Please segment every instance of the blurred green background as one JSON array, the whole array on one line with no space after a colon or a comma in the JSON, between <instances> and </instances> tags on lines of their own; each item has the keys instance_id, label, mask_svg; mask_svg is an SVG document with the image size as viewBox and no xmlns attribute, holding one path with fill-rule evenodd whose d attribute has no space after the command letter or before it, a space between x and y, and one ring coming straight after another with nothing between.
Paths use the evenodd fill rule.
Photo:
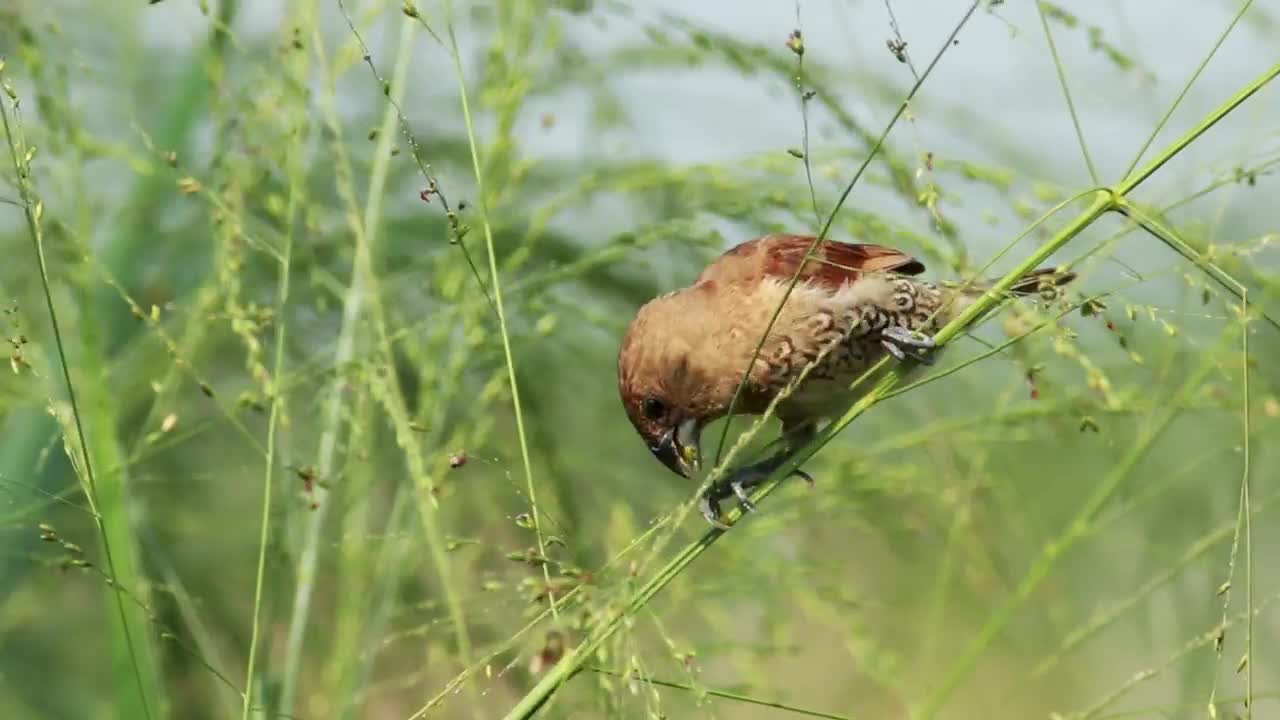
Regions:
<instances>
[{"instance_id":1,"label":"blurred green background","mask_svg":"<svg viewBox=\"0 0 1280 720\"><path fill-rule=\"evenodd\" d=\"M686 508L696 488L654 462L623 416L614 385L616 344L635 309L654 294L685 285L723 248L769 231L815 232L938 47L946 52L836 217L831 237L903 247L945 280L1007 271L1084 207L1076 204L1033 229L1036 218L1080 191L1122 179L1150 140L1144 163L1277 61L1280 10L1274 1L983 3L948 47L968 3L923 1L682 2L394 0L164 0L158 3L10 0L0 8L8 139L0 181L0 328L12 369L0 372L0 718L501 718L556 660L707 526ZM955 342L933 373L962 364L1043 321L1048 326L1005 350L875 407L808 463L817 486L789 483L636 611L542 712L556 718L1280 717L1275 501L1280 489L1280 331L1256 311L1280 318L1279 88L1269 85L1161 169L1130 198L1249 290L1247 356L1238 297L1123 217L1102 217L1053 258L1082 274L1063 305L1020 304ZM37 221L95 486L91 492L25 210ZM522 419L518 425L486 239L488 222ZM801 29L803 59L785 44Z\"/></svg>"}]
</instances>

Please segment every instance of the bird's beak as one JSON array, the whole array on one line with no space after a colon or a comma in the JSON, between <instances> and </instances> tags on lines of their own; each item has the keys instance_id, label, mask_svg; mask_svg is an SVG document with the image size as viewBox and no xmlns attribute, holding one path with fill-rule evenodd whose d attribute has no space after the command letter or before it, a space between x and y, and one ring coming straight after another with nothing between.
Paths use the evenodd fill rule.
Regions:
<instances>
[{"instance_id":1,"label":"bird's beak","mask_svg":"<svg viewBox=\"0 0 1280 720\"><path fill-rule=\"evenodd\" d=\"M675 473L688 478L698 471L700 466L700 438L701 428L698 420L690 419L682 422L662 435L657 444L648 446L655 457Z\"/></svg>"}]
</instances>

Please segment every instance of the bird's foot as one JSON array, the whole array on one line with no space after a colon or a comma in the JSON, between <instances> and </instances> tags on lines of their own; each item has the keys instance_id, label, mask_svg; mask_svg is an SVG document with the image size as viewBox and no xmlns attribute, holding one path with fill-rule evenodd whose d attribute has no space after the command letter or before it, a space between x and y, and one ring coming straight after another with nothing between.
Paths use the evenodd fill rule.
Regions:
<instances>
[{"instance_id":1,"label":"bird's foot","mask_svg":"<svg viewBox=\"0 0 1280 720\"><path fill-rule=\"evenodd\" d=\"M713 526L723 530L730 527L720 519L720 502L730 497L736 497L745 511L755 511L755 506L750 499L749 492L762 483L780 466L787 460L787 455L780 455L739 469L710 487L701 497L699 505L702 515ZM814 482L812 477L806 472L797 468L792 474L801 478L812 487Z\"/></svg>"},{"instance_id":2,"label":"bird's foot","mask_svg":"<svg viewBox=\"0 0 1280 720\"><path fill-rule=\"evenodd\" d=\"M705 520L712 526L721 530L727 530L732 527L720 520L720 502L721 497L716 495L717 487L712 487L701 496L699 503L699 509Z\"/></svg>"},{"instance_id":3,"label":"bird's foot","mask_svg":"<svg viewBox=\"0 0 1280 720\"><path fill-rule=\"evenodd\" d=\"M926 365L930 365L934 362L929 352L936 347L936 343L931 337L920 335L900 326L891 326L881 332L881 344L890 354L900 362L904 362L909 358Z\"/></svg>"}]
</instances>

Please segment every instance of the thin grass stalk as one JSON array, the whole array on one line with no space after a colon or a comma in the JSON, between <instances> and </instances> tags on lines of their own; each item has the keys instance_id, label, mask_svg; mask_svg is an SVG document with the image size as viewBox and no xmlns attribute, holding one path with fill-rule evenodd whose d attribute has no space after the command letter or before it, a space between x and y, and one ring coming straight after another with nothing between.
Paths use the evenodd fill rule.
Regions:
<instances>
[{"instance_id":1,"label":"thin grass stalk","mask_svg":"<svg viewBox=\"0 0 1280 720\"><path fill-rule=\"evenodd\" d=\"M1165 705L1146 705L1103 715L1095 715L1092 720L1121 720L1176 717L1180 714L1186 716L1195 717L1195 713L1180 713L1180 711L1192 710L1196 711L1207 710L1203 702L1194 703L1173 703ZM1223 713L1222 717L1228 717L1224 714L1230 705L1245 702L1247 697L1240 695L1230 697L1220 698L1213 712ZM1280 699L1280 692L1257 693L1252 697L1254 701L1265 699L1274 700Z\"/></svg>"},{"instance_id":2,"label":"thin grass stalk","mask_svg":"<svg viewBox=\"0 0 1280 720\"><path fill-rule=\"evenodd\" d=\"M332 687L338 692L335 702L338 710L333 716L341 720L362 717L364 713L359 712L362 697L366 694L376 659L376 653L361 649L374 646L375 639L384 634L397 597L395 590L401 578L400 572L411 549L411 542L406 538L395 538L394 534L401 528L409 526L414 497L413 489L402 485L395 492L386 521L384 534L387 538L380 549L369 578L374 587L359 587L364 612L353 618L342 617L339 622L354 626L349 629L349 642L344 646L336 646L335 650L351 653L346 674L336 678Z\"/></svg>"},{"instance_id":3,"label":"thin grass stalk","mask_svg":"<svg viewBox=\"0 0 1280 720\"><path fill-rule=\"evenodd\" d=\"M1115 211L1130 219L1140 228L1176 252L1233 295L1243 303L1245 316L1253 312L1276 329L1280 329L1280 322L1265 310L1248 308L1247 296L1248 288L1225 270L1191 246L1156 215L1136 205L1126 198L1118 198Z\"/></svg>"},{"instance_id":4,"label":"thin grass stalk","mask_svg":"<svg viewBox=\"0 0 1280 720\"><path fill-rule=\"evenodd\" d=\"M492 651L453 678L406 720L421 720L432 710L442 704L445 698L458 693L458 688L482 669L487 669L490 663L552 616L549 608L542 610L522 626L507 639L507 644ZM601 567L597 575L603 576L669 524L669 518L660 518L647 529L634 538L618 553ZM567 592L563 600L568 603L583 592L584 585L578 585Z\"/></svg>"},{"instance_id":5,"label":"thin grass stalk","mask_svg":"<svg viewBox=\"0 0 1280 720\"><path fill-rule=\"evenodd\" d=\"M334 612L335 622L325 675L331 716L336 719L356 717L367 698L369 680L378 655L361 648L372 648L382 635L395 600L405 557L415 543L409 538L416 487L398 482L381 527L375 524L371 502L378 494L373 483L376 471L356 453L347 452L345 466L336 470L343 479L341 543L337 581L341 589ZM368 383L354 384L356 396L351 403L353 410L347 423L351 430L346 442L349 448L369 447L374 438L375 399ZM351 214L358 210L350 184L351 170L339 136L334 143L339 188ZM373 552L369 539L380 533L384 539ZM431 402L446 403L445 393L431 393ZM335 116L328 119L336 133L338 123ZM357 215L353 224L361 225ZM325 111L332 113L331 104Z\"/></svg>"},{"instance_id":6,"label":"thin grass stalk","mask_svg":"<svg viewBox=\"0 0 1280 720\"><path fill-rule=\"evenodd\" d=\"M1058 561L1087 534L1097 515L1179 414L1183 406L1217 365L1216 357L1209 352L1198 369L1190 375L1169 404L1169 408L1156 419L1138 441L1134 443L1108 475L1094 489L1080 509L1057 537L1045 545L1010 597L994 611L967 649L943 676L940 683L912 716L924 720L934 717L963 680L974 668L980 656L1008 625L1014 615L1036 591Z\"/></svg>"},{"instance_id":7,"label":"thin grass stalk","mask_svg":"<svg viewBox=\"0 0 1280 720\"><path fill-rule=\"evenodd\" d=\"M731 700L760 707L770 708L806 717L819 718L823 720L849 720L849 716L830 713L804 708L781 702L763 700L738 693L694 686L688 684L668 681L645 676L643 682L647 684L698 693L704 693L709 696ZM638 679L602 667L590 667L586 670L599 674L621 679Z\"/></svg>"},{"instance_id":8,"label":"thin grass stalk","mask_svg":"<svg viewBox=\"0 0 1280 720\"><path fill-rule=\"evenodd\" d=\"M1177 139L1151 161L1136 172L1131 172L1113 189L1116 196L1125 197L1210 128L1263 88L1280 73L1280 62L1266 70Z\"/></svg>"},{"instance_id":9,"label":"thin grass stalk","mask_svg":"<svg viewBox=\"0 0 1280 720\"><path fill-rule=\"evenodd\" d=\"M1076 137L1093 185L1098 185L1102 182L1088 147L1066 76L1045 11L1043 2L1037 1L1036 7L1047 42L1057 75L1074 129Z\"/></svg>"},{"instance_id":10,"label":"thin grass stalk","mask_svg":"<svg viewBox=\"0 0 1280 720\"><path fill-rule=\"evenodd\" d=\"M1243 610L1215 625L1187 642L1178 650L1166 658L1160 665L1142 670L1132 675L1112 691L1084 711L1057 715L1065 720L1089 720L1098 718L1101 712L1134 689L1138 685L1157 677L1164 671L1184 660L1196 651L1214 644L1229 629L1241 622L1250 623L1253 617L1261 613L1280 600L1280 594L1272 594L1250 609ZM1197 708L1209 709L1209 720L1214 720L1218 706L1226 702L1217 700L1207 706L1203 701L1196 704ZM1251 707L1256 699L1247 694L1239 700ZM1234 720L1238 720L1241 716L1233 715Z\"/></svg>"},{"instance_id":11,"label":"thin grass stalk","mask_svg":"<svg viewBox=\"0 0 1280 720\"><path fill-rule=\"evenodd\" d=\"M29 149L21 133L18 113L19 99L0 72L0 85L12 104L14 117L12 121L4 98L0 96L0 113L33 254L38 270L62 377L72 414L83 473L81 480L98 533L119 624L115 627L122 636L140 708L145 719L151 719L151 702L158 700L159 686L148 644L138 647L134 637L135 629L146 639L145 616L140 610L126 610L123 580L135 584L141 578L133 569L133 559L117 558L113 550L113 541L123 542L127 554L132 540L125 513L113 513L111 519L103 515L103 509L80 408L54 301L44 247L44 239L40 221L43 210L43 203L36 198L31 176ZM113 423L98 428L109 437L102 442L115 442L109 438ZM118 569L126 565L131 572L122 577Z\"/></svg>"},{"instance_id":12,"label":"thin grass stalk","mask_svg":"<svg viewBox=\"0 0 1280 720\"><path fill-rule=\"evenodd\" d=\"M192 137L207 111L214 107L209 101L211 92L221 81L232 36L229 30L239 12L241 0L224 0L218 3L216 15L212 17L205 47L192 55L181 76L168 85L165 107L147 119L155 140L162 148L186 155ZM165 205L172 187L164 173L144 173L138 175L120 211L106 225L110 233L104 243L99 243L101 262L117 276L125 287L138 287L142 265L134 260L145 252L146 243L153 241L153 213ZM109 333L114 342L122 343L136 327L127 313L115 311L110 315ZM221 117L214 146L221 146L232 124ZM92 301L115 310L109 293L99 292Z\"/></svg>"},{"instance_id":13,"label":"thin grass stalk","mask_svg":"<svg viewBox=\"0 0 1280 720\"><path fill-rule=\"evenodd\" d=\"M259 540L251 630L242 707L242 720L248 720L253 704L255 668L263 611L268 546L270 542L272 507L276 492L274 479L278 472L277 457L279 453L278 436L283 419L287 416L285 382L285 353L288 327L286 310L289 298L293 246L302 207L305 203L306 179L302 162L305 136L301 130L309 125L303 121L296 130L298 134L292 140L286 167L289 185L283 242L280 251L275 312L276 328L270 384L271 401L268 421ZM303 1L294 10L300 23L306 23L314 14L314 2ZM293 73L305 79L309 55L295 54Z\"/></svg>"},{"instance_id":14,"label":"thin grass stalk","mask_svg":"<svg viewBox=\"0 0 1280 720\"><path fill-rule=\"evenodd\" d=\"M1138 606L1141 601L1150 599L1158 589L1168 584L1195 561L1205 556L1219 544L1238 535L1241 524L1249 521L1237 517L1220 525L1188 546L1171 565L1144 582L1137 591L1110 605L1097 608L1089 619L1066 634L1059 647L1035 665L1030 672L1031 678L1041 678L1059 665L1066 656L1115 622L1123 615ZM1259 514L1273 506L1280 497L1280 493L1273 493L1251 507L1250 516ZM1104 522L1095 522L1091 527L1096 530Z\"/></svg>"},{"instance_id":15,"label":"thin grass stalk","mask_svg":"<svg viewBox=\"0 0 1280 720\"><path fill-rule=\"evenodd\" d=\"M510 386L517 437L530 505L530 514L539 555L547 558L533 475L513 353L504 305L493 234L489 218L488 199L479 154L479 148L469 104L467 86L455 30L452 0L444 0L447 34L459 89L459 95L477 189L479 214L487 252L490 287L501 338L508 380ZM553 615L559 617L555 592L547 591L548 603ZM542 570L547 587L552 587L548 563L542 563Z\"/></svg>"},{"instance_id":16,"label":"thin grass stalk","mask_svg":"<svg viewBox=\"0 0 1280 720\"><path fill-rule=\"evenodd\" d=\"M1222 622L1226 623L1229 610L1242 530L1246 547L1246 651L1244 657L1246 674L1247 698L1252 696L1253 591L1252 587L1250 485L1251 462L1249 368L1249 316L1248 289L1229 274L1196 252L1171 229L1157 219L1128 203L1124 203L1119 208L1126 216L1135 220L1143 229L1174 249L1219 283L1233 290L1241 302L1238 312L1241 324L1241 352L1243 437L1240 497L1227 566L1227 575L1222 592ZM1209 707L1215 707L1219 676L1215 672L1208 702ZM1246 718L1252 718L1252 703L1246 700ZM1222 644L1215 646L1218 662L1222 660Z\"/></svg>"},{"instance_id":17,"label":"thin grass stalk","mask_svg":"<svg viewBox=\"0 0 1280 720\"><path fill-rule=\"evenodd\" d=\"M417 505L428 552L431 557L454 631L459 662L465 667L471 663L472 647L466 613L453 572L452 565L441 526L440 508L435 496L435 484L424 460L425 455L419 435L413 428L399 384L391 381L376 372L370 385L373 396L388 413L395 441L404 453L406 465L418 495ZM355 272L367 275L369 315L376 340L376 355L384 366L390 367L394 357L377 277L374 273L372 250L369 243L357 245L355 257ZM381 216L381 205L373 200L383 195L382 188L371 187L369 205L366 209L365 228L366 233ZM401 24L401 43L411 47L416 21L407 16ZM402 84L407 81L408 61L406 57L403 66L397 64L394 75ZM391 98L389 104L402 124L404 120L397 101ZM478 699L473 690L468 688L473 707L478 711ZM418 158L419 168L425 173L425 164Z\"/></svg>"},{"instance_id":18,"label":"thin grass stalk","mask_svg":"<svg viewBox=\"0 0 1280 720\"><path fill-rule=\"evenodd\" d=\"M352 206L348 212L357 257L367 257L377 238L398 116L395 104L404 99L413 47L413 26L408 20L402 21L388 94L390 101L384 111L369 176L367 202L360 216ZM332 503L327 502L329 491L318 483L313 489L316 508L308 514L300 557L285 652L280 709L282 714L291 715L295 708L305 640L316 583L322 531ZM347 368L355 357L356 338L370 293L371 276L357 267L353 270L343 301L343 311L332 364L338 368ZM342 435L344 399L336 386L329 395L323 411L322 431L317 456L317 469L321 478L332 477ZM339 180L351 178L345 158L340 158ZM313 25L312 41L319 49L323 40L318 27ZM332 125L338 119L332 108L325 108ZM348 192L344 197L350 204L355 201Z\"/></svg>"},{"instance_id":19,"label":"thin grass stalk","mask_svg":"<svg viewBox=\"0 0 1280 720\"><path fill-rule=\"evenodd\" d=\"M1125 171L1126 176L1132 173L1148 149L1158 136L1208 64L1216 54L1232 31L1253 3L1253 0L1245 0L1231 21L1218 38L1214 45L1198 66L1184 85L1178 95L1160 119Z\"/></svg>"}]
</instances>

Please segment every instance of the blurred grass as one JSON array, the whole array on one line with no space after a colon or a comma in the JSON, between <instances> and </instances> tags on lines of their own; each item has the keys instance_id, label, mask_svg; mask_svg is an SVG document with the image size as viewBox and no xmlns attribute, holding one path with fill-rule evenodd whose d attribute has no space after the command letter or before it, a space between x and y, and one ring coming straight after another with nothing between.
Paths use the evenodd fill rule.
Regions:
<instances>
[{"instance_id":1,"label":"blurred grass","mask_svg":"<svg viewBox=\"0 0 1280 720\"><path fill-rule=\"evenodd\" d=\"M673 520L694 491L649 460L616 405L613 358L625 321L646 298L685 283L724 246L770 230L811 230L813 202L830 209L911 80L889 51L876 63L850 63L823 38L840 13L802 2L809 122L808 167L785 151L802 143L795 57L782 45L797 16L789 5L765 38L707 10L669 11L639 3L506 1L445 7L436 3L346 3L377 77L335 2L164 3L120 11L28 2L0 10L0 56L23 113L54 291L101 494L100 510L137 648L128 658L107 578L70 561L102 562L102 547L59 423L64 395L13 172L0 173L0 324L15 369L0 380L0 717L140 717L139 680L156 717L375 717L499 717L582 639L704 528ZM1249 550L1272 544L1280 391L1271 367L1280 334L1252 320L1247 361L1239 354L1240 311L1223 287L1125 218L1107 216L1069 245L1089 312L1019 305L953 344L943 371L1044 323L1046 328L981 361L878 406L808 464L819 481L813 493L787 486L623 624L590 660L608 673L577 674L544 712L545 717L783 717L805 707L840 717L920 715L932 697L939 716L1202 717L1213 698L1220 716L1276 713L1274 576ZM1011 129L986 91L1007 68L993 68L959 105L928 83L834 222L832 237L898 245L926 259L936 277L964 278L1047 209L1082 189L1051 153L1047 118L1066 115L1057 95L1040 122ZM989 3L973 32L1025 63L1047 62L1046 28L1071 87L1081 137L1103 176L1123 168L1101 150L1101 118L1127 114L1177 135L1254 76L1274 23L1265 4L1230 3L1221 23L1208 4L1176 22L1205 28L1197 68L1185 75L1141 41L1159 12L1145 8L1135 31L1088 3L1045 4L1045 25L1031 8ZM1167 168L1133 202L1137 218L1248 287L1251 306L1277 314L1276 133L1263 110L1276 96L1270 87ZM662 108L692 89L728 106L720 135L695 135L708 103L685 110L683 133L663 138ZM890 31L881 3L852 5L848 43L879 48ZM777 136L763 148L738 142L729 116L747 109ZM914 7L893 5L914 59L931 44ZM1035 230L990 272L1001 275L1058 227ZM529 467L525 474L511 382L519 382ZM970 666L957 663L985 627L999 627ZM1117 110L1097 88L1140 88ZM422 162L448 198L452 220L430 193ZM1252 465L1249 506L1240 503L1243 455ZM462 83L471 91L472 140L459 103ZM1219 595L1238 536L1231 591ZM793 708L748 707L722 693ZM1247 651L1254 688L1235 669ZM42 522L68 544L40 542ZM489 300L500 287L505 331ZM1247 424L1240 393L1250 366Z\"/></svg>"}]
</instances>

